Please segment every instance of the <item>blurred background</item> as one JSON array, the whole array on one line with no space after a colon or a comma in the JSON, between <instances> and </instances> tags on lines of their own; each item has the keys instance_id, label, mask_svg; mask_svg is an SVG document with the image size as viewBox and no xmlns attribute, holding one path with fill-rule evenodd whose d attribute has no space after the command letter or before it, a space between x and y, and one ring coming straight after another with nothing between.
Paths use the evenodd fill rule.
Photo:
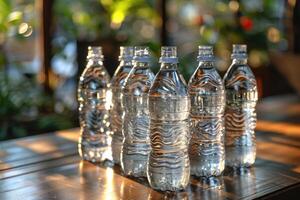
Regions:
<instances>
[{"instance_id":1,"label":"blurred background","mask_svg":"<svg viewBox=\"0 0 300 200\"><path fill-rule=\"evenodd\" d=\"M153 53L153 71L157 71L159 67L157 60L161 45L176 45L179 51L180 63L180 69L187 81L197 66L196 58L197 46L201 44L214 45L217 58L217 68L222 76L230 65L231 43L244 43L248 45L249 53L249 63L257 78L260 98L288 94L300 94L300 2L296 0L194 0L189 1L179 0L0 0L0 140L15 138L78 126L77 115L76 89L78 78L84 68L86 61L86 50L88 45L101 45L104 49L106 67L111 75L117 66L117 58L120 45L146 45L150 47Z\"/></svg>"}]
</instances>

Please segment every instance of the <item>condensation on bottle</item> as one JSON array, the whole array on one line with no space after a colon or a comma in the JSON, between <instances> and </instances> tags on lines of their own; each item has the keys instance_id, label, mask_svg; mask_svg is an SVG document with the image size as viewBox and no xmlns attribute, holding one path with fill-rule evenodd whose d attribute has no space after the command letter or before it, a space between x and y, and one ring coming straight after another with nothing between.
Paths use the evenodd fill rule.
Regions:
<instances>
[{"instance_id":1,"label":"condensation on bottle","mask_svg":"<svg viewBox=\"0 0 300 200\"><path fill-rule=\"evenodd\" d=\"M188 184L190 175L190 165L188 153L189 131L189 122L190 100L186 86L186 83L182 76L177 69L178 60L176 47L162 47L160 60L161 66L160 70L156 76L153 84L150 89L149 94L150 133L151 150L148 162L147 175L150 186L155 189L165 191L173 191L185 189Z\"/></svg>"},{"instance_id":2,"label":"condensation on bottle","mask_svg":"<svg viewBox=\"0 0 300 200\"><path fill-rule=\"evenodd\" d=\"M247 64L247 45L233 45L232 57L233 61L224 77L224 82L226 93L225 123L225 131L226 129L225 137L226 165L233 168L248 167L254 164L256 156L256 140L255 136L256 116L257 90L256 79L250 68Z\"/></svg>"},{"instance_id":3,"label":"condensation on bottle","mask_svg":"<svg viewBox=\"0 0 300 200\"><path fill-rule=\"evenodd\" d=\"M111 137L109 113L111 102L109 91L110 81L110 77L103 64L103 56L101 47L88 47L88 57L87 55L88 62L80 78L78 88L79 117L80 125L80 132L81 134L79 139L78 148L80 156L85 160L93 162L112 161L111 144Z\"/></svg>"},{"instance_id":4,"label":"condensation on bottle","mask_svg":"<svg viewBox=\"0 0 300 200\"><path fill-rule=\"evenodd\" d=\"M219 176L223 171L225 166L224 143L224 119L223 121L225 105L225 92L223 82L215 67L213 51L213 47L209 46L199 46L199 50L198 59L199 63L198 67L190 79L188 86L188 91L191 99L190 124L191 138L189 148L189 153L191 165L191 175L208 177L213 176Z\"/></svg>"},{"instance_id":5,"label":"condensation on bottle","mask_svg":"<svg viewBox=\"0 0 300 200\"><path fill-rule=\"evenodd\" d=\"M124 111L123 126L124 141L121 156L121 165L124 175L138 177L146 177L148 156L150 151L149 126L149 122L148 93L154 79L154 75L150 68L150 55L148 47L135 47L134 66L127 78L124 88L122 92L123 96L123 107Z\"/></svg>"},{"instance_id":6,"label":"condensation on bottle","mask_svg":"<svg viewBox=\"0 0 300 200\"><path fill-rule=\"evenodd\" d=\"M112 97L111 119L111 128L113 133L112 140L112 152L113 160L115 164L120 164L120 158L121 150L124 138L122 132L122 123L124 112L122 106L122 90L125 84L126 79L133 66L134 48L129 46L121 46L120 48L119 65L116 70L111 81Z\"/></svg>"}]
</instances>

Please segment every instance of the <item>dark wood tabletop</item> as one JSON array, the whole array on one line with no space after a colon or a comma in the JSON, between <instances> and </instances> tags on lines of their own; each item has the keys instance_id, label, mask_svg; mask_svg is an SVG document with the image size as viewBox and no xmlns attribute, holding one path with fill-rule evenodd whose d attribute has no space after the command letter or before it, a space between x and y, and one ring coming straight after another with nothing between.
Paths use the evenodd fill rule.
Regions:
<instances>
[{"instance_id":1,"label":"dark wood tabletop","mask_svg":"<svg viewBox=\"0 0 300 200\"><path fill-rule=\"evenodd\" d=\"M268 199L292 199L300 196L300 98L295 96L286 96L282 97L265 99L258 104L257 142L258 146L256 164L251 168L236 172L226 170L223 176L208 181L192 178L186 191L176 193L153 191L144 179L134 179L123 176L119 167L113 167L93 164L81 160L77 153L77 142L79 134L79 129L66 130L46 134L7 141L0 143L0 200L55 199L78 199L82 200L105 199L148 199L253 199L257 198Z\"/></svg>"}]
</instances>

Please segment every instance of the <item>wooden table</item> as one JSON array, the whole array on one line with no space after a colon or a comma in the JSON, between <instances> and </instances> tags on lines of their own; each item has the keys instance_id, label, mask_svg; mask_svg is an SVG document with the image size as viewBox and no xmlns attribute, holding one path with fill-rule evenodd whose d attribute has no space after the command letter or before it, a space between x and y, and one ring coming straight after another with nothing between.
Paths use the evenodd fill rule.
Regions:
<instances>
[{"instance_id":1,"label":"wooden table","mask_svg":"<svg viewBox=\"0 0 300 200\"><path fill-rule=\"evenodd\" d=\"M91 164L81 160L77 154L77 141L79 134L79 129L68 130L2 142L0 144L0 200L51 199L129 199L244 199L262 198L267 199L290 199L295 195L300 194L300 98L292 96L266 99L258 104L258 115L259 119L257 127L258 151L257 162L253 168L240 172L232 172L227 170L222 177L211 180L210 184L191 177L190 184L186 191L175 193L164 193L152 190L147 184L145 180L135 180L122 176L119 166L114 168Z\"/></svg>"}]
</instances>

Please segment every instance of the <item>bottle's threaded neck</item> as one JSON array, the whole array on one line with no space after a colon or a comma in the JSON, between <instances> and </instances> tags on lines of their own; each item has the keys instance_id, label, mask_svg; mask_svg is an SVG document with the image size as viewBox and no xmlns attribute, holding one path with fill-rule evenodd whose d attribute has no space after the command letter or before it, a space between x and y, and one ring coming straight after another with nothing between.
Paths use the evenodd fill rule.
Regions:
<instances>
[{"instance_id":1,"label":"bottle's threaded neck","mask_svg":"<svg viewBox=\"0 0 300 200\"><path fill-rule=\"evenodd\" d=\"M164 46L162 47L161 48L161 56L159 60L160 63L178 63L177 50L178 49L174 46Z\"/></svg>"},{"instance_id":2,"label":"bottle's threaded neck","mask_svg":"<svg viewBox=\"0 0 300 200\"><path fill-rule=\"evenodd\" d=\"M95 58L96 59L103 60L104 58L102 50L102 47L100 46L89 46L88 48L88 52L87 59Z\"/></svg>"},{"instance_id":3,"label":"bottle's threaded neck","mask_svg":"<svg viewBox=\"0 0 300 200\"><path fill-rule=\"evenodd\" d=\"M247 59L248 55L247 57L247 45L241 44L233 44L233 48L231 56L232 59Z\"/></svg>"},{"instance_id":4,"label":"bottle's threaded neck","mask_svg":"<svg viewBox=\"0 0 300 200\"><path fill-rule=\"evenodd\" d=\"M120 48L120 52L119 61L123 60L130 61L133 59L134 53L134 48L131 46L121 46Z\"/></svg>"},{"instance_id":5,"label":"bottle's threaded neck","mask_svg":"<svg viewBox=\"0 0 300 200\"><path fill-rule=\"evenodd\" d=\"M214 61L213 48L212 46L206 46L202 45L198 47L198 55L197 60L200 61Z\"/></svg>"},{"instance_id":6,"label":"bottle's threaded neck","mask_svg":"<svg viewBox=\"0 0 300 200\"><path fill-rule=\"evenodd\" d=\"M133 60L136 62L150 62L150 52L149 47L142 46L138 46L134 48L134 55Z\"/></svg>"}]
</instances>

